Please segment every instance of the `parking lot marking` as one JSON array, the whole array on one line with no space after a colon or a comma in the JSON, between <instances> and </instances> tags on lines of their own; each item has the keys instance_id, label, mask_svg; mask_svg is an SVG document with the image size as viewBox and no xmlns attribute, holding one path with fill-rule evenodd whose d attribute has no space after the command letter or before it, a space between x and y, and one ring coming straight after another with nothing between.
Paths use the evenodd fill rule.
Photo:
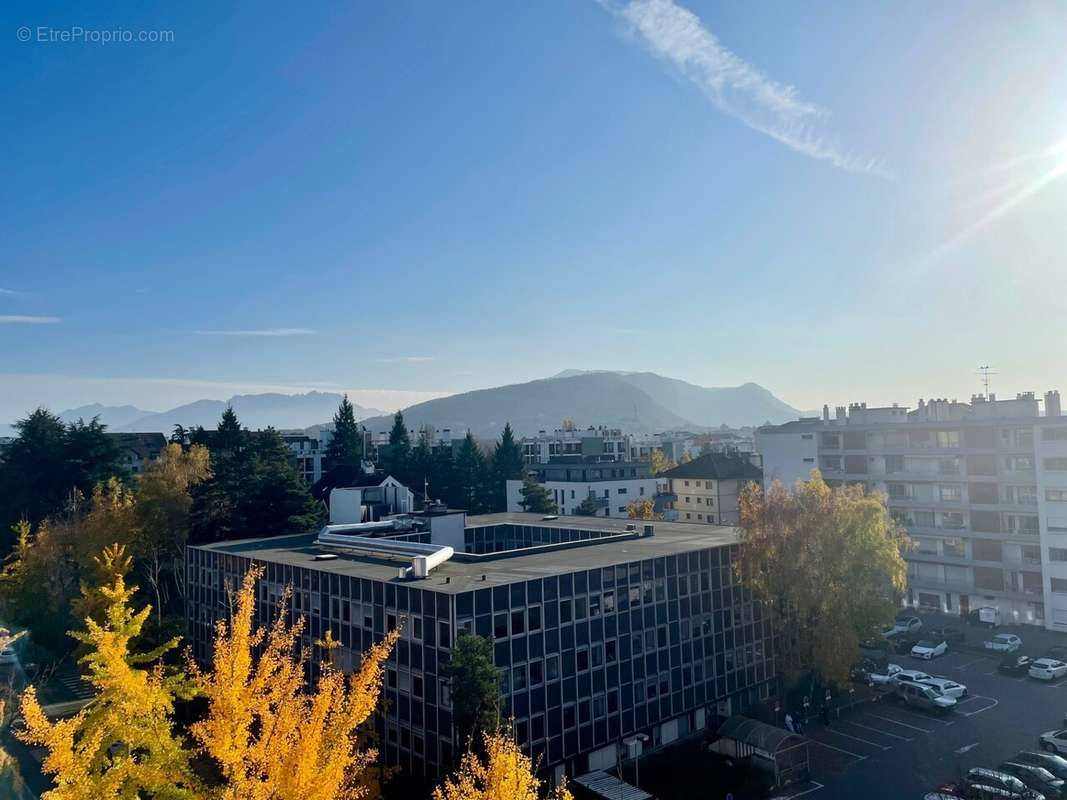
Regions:
<instances>
[{"instance_id":1,"label":"parking lot marking","mask_svg":"<svg viewBox=\"0 0 1067 800\"><path fill-rule=\"evenodd\" d=\"M798 793L786 796L783 800L792 800L819 791L824 788L824 785L815 781L809 781L812 785L812 787Z\"/></svg>"},{"instance_id":2,"label":"parking lot marking","mask_svg":"<svg viewBox=\"0 0 1067 800\"><path fill-rule=\"evenodd\" d=\"M844 749L834 746L810 737L809 741L829 749L846 754L858 760L859 761L865 760L869 757L865 755L860 755Z\"/></svg>"},{"instance_id":3,"label":"parking lot marking","mask_svg":"<svg viewBox=\"0 0 1067 800\"><path fill-rule=\"evenodd\" d=\"M878 719L907 728L928 734L933 732L934 729L929 729L923 728L887 717L871 714L867 714L866 716Z\"/></svg>"},{"instance_id":4,"label":"parking lot marking","mask_svg":"<svg viewBox=\"0 0 1067 800\"><path fill-rule=\"evenodd\" d=\"M833 734L876 747L884 751L891 749L891 746L886 746L860 737L845 733L835 728L825 728L824 731L829 734Z\"/></svg>"},{"instance_id":5,"label":"parking lot marking","mask_svg":"<svg viewBox=\"0 0 1067 800\"><path fill-rule=\"evenodd\" d=\"M998 701L993 698L979 695L975 695L970 697L962 703L958 703L957 706L967 702L983 700L989 701L980 708L970 711L956 711L966 717L969 717L991 709L998 705Z\"/></svg>"},{"instance_id":6,"label":"parking lot marking","mask_svg":"<svg viewBox=\"0 0 1067 800\"><path fill-rule=\"evenodd\" d=\"M873 732L883 736L886 736L900 741L909 742L913 741L913 738L911 738L891 733L881 729L875 728L855 722L850 721L846 721L846 724Z\"/></svg>"}]
</instances>

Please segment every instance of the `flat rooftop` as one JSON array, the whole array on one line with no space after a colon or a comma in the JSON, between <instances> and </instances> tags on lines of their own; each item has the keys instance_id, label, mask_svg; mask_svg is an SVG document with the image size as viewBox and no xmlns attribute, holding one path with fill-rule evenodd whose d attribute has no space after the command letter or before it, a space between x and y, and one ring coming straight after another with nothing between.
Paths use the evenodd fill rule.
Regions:
<instances>
[{"instance_id":1,"label":"flat rooftop","mask_svg":"<svg viewBox=\"0 0 1067 800\"><path fill-rule=\"evenodd\" d=\"M468 559L463 554L435 568L426 579L401 581L397 576L398 567L410 565L411 558L359 554L328 546L316 544L317 532L288 536L227 541L194 548L240 556L262 562L314 569L321 572L402 584L439 592L455 593L635 561L733 545L738 542L738 530L732 527L659 521L628 521L638 527L636 532L626 530L627 520L563 515L551 520L534 513L501 513L467 517L466 529L503 525L585 530L618 534L622 539L593 540L494 553ZM654 536L639 536L645 524L654 525ZM315 557L327 553L337 555L334 559L318 561Z\"/></svg>"}]
</instances>

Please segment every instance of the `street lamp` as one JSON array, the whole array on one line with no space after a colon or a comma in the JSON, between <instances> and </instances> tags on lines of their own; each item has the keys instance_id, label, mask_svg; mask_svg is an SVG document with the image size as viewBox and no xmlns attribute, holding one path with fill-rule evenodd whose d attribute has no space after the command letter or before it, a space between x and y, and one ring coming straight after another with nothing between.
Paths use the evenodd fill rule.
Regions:
<instances>
[{"instance_id":1,"label":"street lamp","mask_svg":"<svg viewBox=\"0 0 1067 800\"><path fill-rule=\"evenodd\" d=\"M642 733L638 733L633 736L624 739L623 744L627 746L628 752L631 756L635 758L635 787L640 789L639 782L639 762L643 749L643 744L649 740L648 736Z\"/></svg>"}]
</instances>

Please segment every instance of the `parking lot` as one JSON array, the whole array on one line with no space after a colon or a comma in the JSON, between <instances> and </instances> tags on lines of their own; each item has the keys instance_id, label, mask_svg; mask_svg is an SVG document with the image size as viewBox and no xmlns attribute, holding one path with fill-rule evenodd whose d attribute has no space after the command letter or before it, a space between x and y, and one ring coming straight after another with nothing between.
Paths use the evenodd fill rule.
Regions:
<instances>
[{"instance_id":1,"label":"parking lot","mask_svg":"<svg viewBox=\"0 0 1067 800\"><path fill-rule=\"evenodd\" d=\"M888 695L875 702L863 704L842 712L827 728L814 719L808 724L814 781L792 789L791 796L825 800L832 798L861 798L872 800L903 800L921 797L935 785L954 780L958 770L979 766L993 767L1021 750L1038 750L1038 734L1062 726L1067 704L1067 679L1047 684L1027 677L1010 677L996 673L999 656L957 651L929 663L903 655L890 659L906 669L918 669L933 675L943 675L968 686L969 696L958 703L955 710L939 717L905 706Z\"/></svg>"}]
</instances>

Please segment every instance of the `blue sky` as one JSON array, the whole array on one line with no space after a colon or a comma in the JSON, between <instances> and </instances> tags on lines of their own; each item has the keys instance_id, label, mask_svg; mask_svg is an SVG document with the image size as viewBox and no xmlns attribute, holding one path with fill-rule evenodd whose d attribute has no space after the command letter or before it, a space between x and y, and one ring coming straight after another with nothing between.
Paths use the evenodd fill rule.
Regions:
<instances>
[{"instance_id":1,"label":"blue sky","mask_svg":"<svg viewBox=\"0 0 1067 800\"><path fill-rule=\"evenodd\" d=\"M535 3L95 4L8 3L0 10L3 120L0 130L0 419L11 419L39 401L60 408L97 400L160 409L191 399L275 387L403 391L363 397L387 408L425 396L530 379L571 367L651 370L710 386L758 381L795 406L966 395L978 389L977 365L994 363L1000 391L1065 389L1067 179L1067 5L1055 2L828 3L568 2ZM75 26L90 30L171 31L169 43L52 41Z\"/></svg>"}]
</instances>

